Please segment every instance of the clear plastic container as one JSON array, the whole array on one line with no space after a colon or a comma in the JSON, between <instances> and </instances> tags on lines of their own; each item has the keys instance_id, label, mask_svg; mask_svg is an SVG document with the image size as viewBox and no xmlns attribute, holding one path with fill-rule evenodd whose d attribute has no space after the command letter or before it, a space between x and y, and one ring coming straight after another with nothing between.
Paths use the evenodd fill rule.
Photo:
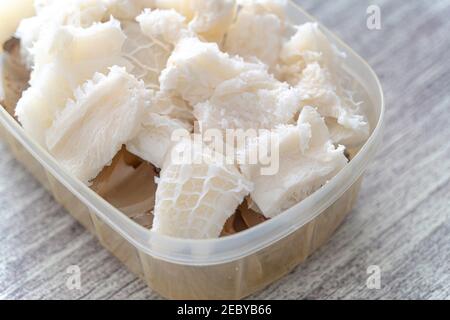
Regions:
<instances>
[{"instance_id":1,"label":"clear plastic container","mask_svg":"<svg viewBox=\"0 0 450 320\"><path fill-rule=\"evenodd\" d=\"M357 197L364 172L374 155L380 143L383 124L384 104L381 86L375 74L365 61L327 30L321 27L333 43L347 55L344 70L352 76L361 93L360 99L364 100L372 129L371 137L341 172L327 184L302 202L278 216L253 228L228 237L209 240L188 240L172 238L157 234L142 227L117 210L89 188L66 173L47 152L33 141L7 111L0 107L0 133L10 146L13 153L57 200L109 250L133 272L145 280L150 287L165 297L179 299L239 299L256 292L289 272L329 239L351 209ZM291 1L288 12L291 21L297 24L315 20Z\"/></svg>"}]
</instances>

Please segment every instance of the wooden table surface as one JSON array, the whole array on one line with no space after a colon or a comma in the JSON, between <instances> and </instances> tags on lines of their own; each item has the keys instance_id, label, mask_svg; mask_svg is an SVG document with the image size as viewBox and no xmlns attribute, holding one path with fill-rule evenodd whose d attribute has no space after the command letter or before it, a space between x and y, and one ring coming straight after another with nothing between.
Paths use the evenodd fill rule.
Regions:
<instances>
[{"instance_id":1,"label":"wooden table surface","mask_svg":"<svg viewBox=\"0 0 450 320\"><path fill-rule=\"evenodd\" d=\"M369 167L357 205L330 242L290 274L251 298L274 299L414 299L450 299L450 14L450 0L372 1L350 0L326 1L303 0L299 2L338 34L372 65L380 77L385 91L387 112L384 143L376 159ZM156 299L160 298L102 247L92 235L86 231L52 199L13 157L4 144L0 142L0 299ZM381 9L381 30L369 30L366 25L366 8L375 2ZM68 290L66 268L71 265L78 265L83 273L81 290ZM381 289L370 289L366 287L367 267L375 264L381 269Z\"/></svg>"}]
</instances>

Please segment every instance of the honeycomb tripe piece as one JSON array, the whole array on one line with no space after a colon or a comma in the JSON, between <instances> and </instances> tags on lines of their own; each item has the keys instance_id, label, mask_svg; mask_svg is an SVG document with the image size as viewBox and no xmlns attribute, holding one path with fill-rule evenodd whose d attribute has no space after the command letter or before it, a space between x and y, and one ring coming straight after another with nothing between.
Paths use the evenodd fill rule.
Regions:
<instances>
[{"instance_id":1,"label":"honeycomb tripe piece","mask_svg":"<svg viewBox=\"0 0 450 320\"><path fill-rule=\"evenodd\" d=\"M252 184L244 178L237 168L233 165L227 165L223 155L214 153L200 141L194 139L184 138L176 145L172 151L161 171L156 194L156 202L154 212L154 221L152 230L158 233L179 238L199 239L218 238L226 221L235 211L252 189Z\"/></svg>"},{"instance_id":2,"label":"honeycomb tripe piece","mask_svg":"<svg viewBox=\"0 0 450 320\"><path fill-rule=\"evenodd\" d=\"M220 83L233 78L245 71L255 69L264 69L264 65L247 63L242 59L238 57L232 57L227 54L220 51L217 43L206 43L201 41L197 38L189 37L180 40L168 61L167 67L163 70L159 79L161 90L170 95L179 96L190 103L192 107L197 103L205 101L211 97L215 89Z\"/></svg>"},{"instance_id":3,"label":"honeycomb tripe piece","mask_svg":"<svg viewBox=\"0 0 450 320\"><path fill-rule=\"evenodd\" d=\"M67 26L59 27L50 39L41 39L50 45L42 47L42 53L38 52L39 60L43 63L37 64L31 75L30 86L23 94L16 107L16 114L25 131L31 135L38 142L45 146L45 132L51 125L56 115L66 104L68 99L73 98L73 91L79 86L92 77L95 72L106 73L111 66L126 64L121 57L121 51L125 38L118 21L112 19L111 21L86 28Z\"/></svg>"},{"instance_id":4,"label":"honeycomb tripe piece","mask_svg":"<svg viewBox=\"0 0 450 320\"><path fill-rule=\"evenodd\" d=\"M161 91L157 91L155 95L150 108L151 112L167 116L174 119L177 119L183 122L193 124L195 120L193 113L193 108L185 101L180 97L168 95L167 93Z\"/></svg>"},{"instance_id":5,"label":"honeycomb tripe piece","mask_svg":"<svg viewBox=\"0 0 450 320\"><path fill-rule=\"evenodd\" d=\"M165 68L168 59L174 48L174 44L178 41L179 38L188 33L187 28L184 22L185 18L173 10L146 10L135 19L139 22L126 21L122 23L124 32L127 37L123 47L123 55L133 66L131 72L146 83L147 87L155 90L159 89L159 78L161 71Z\"/></svg>"},{"instance_id":6,"label":"honeycomb tripe piece","mask_svg":"<svg viewBox=\"0 0 450 320\"><path fill-rule=\"evenodd\" d=\"M147 87L153 89L157 92L151 104L151 112L170 117L185 122L193 122L192 110L183 99L159 91L159 77L162 70L166 67L167 61L174 48L175 45L181 38L193 35L187 28L184 17L174 10L146 10L136 18L138 22L126 22L122 23L124 31L127 36L123 49L123 55L133 66L131 71L138 79L142 79L145 83Z\"/></svg>"},{"instance_id":7,"label":"honeycomb tripe piece","mask_svg":"<svg viewBox=\"0 0 450 320\"><path fill-rule=\"evenodd\" d=\"M143 80L147 87L156 90L159 88L158 78L161 71L164 67L171 50L169 45L164 45L160 43L156 43L143 34L138 23L134 22L123 22L122 25L124 34L127 36L122 51L123 56L132 66L130 72L139 79Z\"/></svg>"},{"instance_id":8,"label":"honeycomb tripe piece","mask_svg":"<svg viewBox=\"0 0 450 320\"><path fill-rule=\"evenodd\" d=\"M189 28L194 32L207 41L212 42L221 43L225 34L235 18L236 10L236 0L217 0L213 1L205 0L189 0L191 3L191 8L194 14L193 18L189 24Z\"/></svg>"},{"instance_id":9,"label":"honeycomb tripe piece","mask_svg":"<svg viewBox=\"0 0 450 320\"><path fill-rule=\"evenodd\" d=\"M76 91L74 100L69 101L46 133L46 140L49 151L66 170L85 184L89 184L91 180L95 178L102 169L110 163L122 146L135 137L138 133L142 119L148 107L150 92L145 87L144 83L126 72L124 68L113 66L107 75L96 73L93 78Z\"/></svg>"},{"instance_id":10,"label":"honeycomb tripe piece","mask_svg":"<svg viewBox=\"0 0 450 320\"><path fill-rule=\"evenodd\" d=\"M144 80L148 86L158 90L159 87L159 77L162 70L166 67L167 61L174 49L175 45L181 38L193 35L187 28L184 17L174 10L151 10L147 9L135 19L139 22L139 28L133 23L124 24L127 37L124 47L125 56L134 65L135 71L143 75Z\"/></svg>"},{"instance_id":11,"label":"honeycomb tripe piece","mask_svg":"<svg viewBox=\"0 0 450 320\"><path fill-rule=\"evenodd\" d=\"M14 34L19 24L22 19L27 18L34 15L34 11L33 0L17 0L13 1L7 0L0 0L0 54L2 51L4 42L10 39Z\"/></svg>"},{"instance_id":12,"label":"honeycomb tripe piece","mask_svg":"<svg viewBox=\"0 0 450 320\"><path fill-rule=\"evenodd\" d=\"M301 94L302 101L302 105L311 105L317 108L319 112L327 121L333 141L348 147L356 147L365 141L369 135L369 124L358 103L354 102L350 93L342 89L340 85L333 80L331 73L327 69L322 67L316 62L306 65L306 67L300 75L300 80L296 86Z\"/></svg>"},{"instance_id":13,"label":"honeycomb tripe piece","mask_svg":"<svg viewBox=\"0 0 450 320\"><path fill-rule=\"evenodd\" d=\"M287 84L278 81L265 70L260 69L244 72L237 76L218 85L210 99L194 106L194 114L201 125L201 129L205 131L209 129L219 129L225 131L228 129L241 129L245 130L250 129L270 129L282 124L295 123L295 117L300 110L301 105L300 100L300 95L297 89L291 87Z\"/></svg>"},{"instance_id":14,"label":"honeycomb tripe piece","mask_svg":"<svg viewBox=\"0 0 450 320\"><path fill-rule=\"evenodd\" d=\"M16 35L21 41L22 56L30 69L34 64L34 50L35 43L39 41L41 37L50 33L54 33L57 28L61 26L72 26L86 28L90 27L94 23L104 22L110 18L105 0L74 0L56 1L43 0L35 1L36 15L27 19L22 20L17 30Z\"/></svg>"},{"instance_id":15,"label":"honeycomb tripe piece","mask_svg":"<svg viewBox=\"0 0 450 320\"><path fill-rule=\"evenodd\" d=\"M193 128L190 124L165 116L154 113L150 113L145 116L144 120L141 124L140 130L137 136L126 144L127 149L132 153L149 162L158 168L162 168L166 156L176 142L172 138L172 133L177 130L184 130L190 134Z\"/></svg>"},{"instance_id":16,"label":"honeycomb tripe piece","mask_svg":"<svg viewBox=\"0 0 450 320\"><path fill-rule=\"evenodd\" d=\"M253 2L244 3L242 8L238 12L236 21L231 26L227 32L224 47L225 51L231 54L238 55L248 60L256 58L272 68L275 66L278 60L282 45L283 35L285 27L282 13L284 9L283 4L276 1L251 1Z\"/></svg>"},{"instance_id":17,"label":"honeycomb tripe piece","mask_svg":"<svg viewBox=\"0 0 450 320\"><path fill-rule=\"evenodd\" d=\"M339 172L347 163L343 146L335 147L329 136L329 132L323 119L315 109L307 106L303 108L296 125L280 126L272 132L262 135L251 144L247 152L262 152L269 149L262 147L274 143L279 152L264 155L275 157L271 161L278 161L278 171L274 165L274 172L262 172L262 164L241 164L241 171L254 185L254 189L251 193L251 198L265 217L272 218L301 201L325 184Z\"/></svg>"},{"instance_id":18,"label":"honeycomb tripe piece","mask_svg":"<svg viewBox=\"0 0 450 320\"><path fill-rule=\"evenodd\" d=\"M279 75L282 79L294 85L299 81L299 76L304 68L309 64L315 62L319 63L323 67L327 67L333 74L341 59L346 55L337 49L320 29L318 24L309 22L302 25L296 26L296 32L288 41L283 44L280 55Z\"/></svg>"}]
</instances>

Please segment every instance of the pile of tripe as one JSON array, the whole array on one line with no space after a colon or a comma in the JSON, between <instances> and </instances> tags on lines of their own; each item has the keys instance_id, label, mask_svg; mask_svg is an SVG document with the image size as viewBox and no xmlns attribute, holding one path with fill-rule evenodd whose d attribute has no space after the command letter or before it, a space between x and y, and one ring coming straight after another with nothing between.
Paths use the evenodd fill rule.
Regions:
<instances>
[{"instance_id":1,"label":"pile of tripe","mask_svg":"<svg viewBox=\"0 0 450 320\"><path fill-rule=\"evenodd\" d=\"M345 148L358 148L369 136L369 126L366 117L348 89L343 87L339 74L340 62L345 58L328 40L315 23L294 26L286 20L286 1L266 0L44 0L9 2L7 16L0 17L0 29L8 30L19 25L14 35L20 39L23 59L31 71L30 83L16 107L16 114L25 131L51 153L66 170L88 185L108 165L123 145L131 152L161 169L156 194L153 231L175 237L201 239L218 237L226 221L244 201L267 218L272 218L293 206L324 185L346 165ZM260 164L230 164L216 155L212 161L206 161L211 153L206 143L188 137L175 143L171 134L178 129L185 129L192 133L200 133L209 129L270 129L271 137L276 136L279 150L279 169L272 175L263 175ZM192 152L196 161L182 162L173 160L174 149L179 153ZM270 138L262 133L249 143L247 149L256 148ZM22 13L34 12L28 5L34 5L35 15L22 20Z\"/></svg>"}]
</instances>

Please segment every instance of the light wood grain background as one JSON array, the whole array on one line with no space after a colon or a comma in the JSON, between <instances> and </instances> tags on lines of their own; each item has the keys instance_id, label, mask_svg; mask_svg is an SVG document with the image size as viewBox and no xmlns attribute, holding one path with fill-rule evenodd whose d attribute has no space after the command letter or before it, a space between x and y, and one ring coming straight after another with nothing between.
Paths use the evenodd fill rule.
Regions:
<instances>
[{"instance_id":1,"label":"light wood grain background","mask_svg":"<svg viewBox=\"0 0 450 320\"><path fill-rule=\"evenodd\" d=\"M354 210L329 243L287 276L251 298L274 299L432 299L450 299L450 35L450 0L410 0L372 1L350 0L324 1L303 0L298 2L316 16L368 60L380 77L385 91L387 107L386 130L384 144L367 173L360 197ZM14 159L4 144L0 142L0 298L7 299L161 299L117 260L101 247L97 240L67 214ZM382 30L370 32L366 26L366 10L369 4L379 4L382 16ZM82 290L69 291L65 284L67 277L66 268L74 264L79 265L82 272ZM365 284L367 277L366 270L369 265L378 265L381 269L381 290L368 290Z\"/></svg>"}]
</instances>

